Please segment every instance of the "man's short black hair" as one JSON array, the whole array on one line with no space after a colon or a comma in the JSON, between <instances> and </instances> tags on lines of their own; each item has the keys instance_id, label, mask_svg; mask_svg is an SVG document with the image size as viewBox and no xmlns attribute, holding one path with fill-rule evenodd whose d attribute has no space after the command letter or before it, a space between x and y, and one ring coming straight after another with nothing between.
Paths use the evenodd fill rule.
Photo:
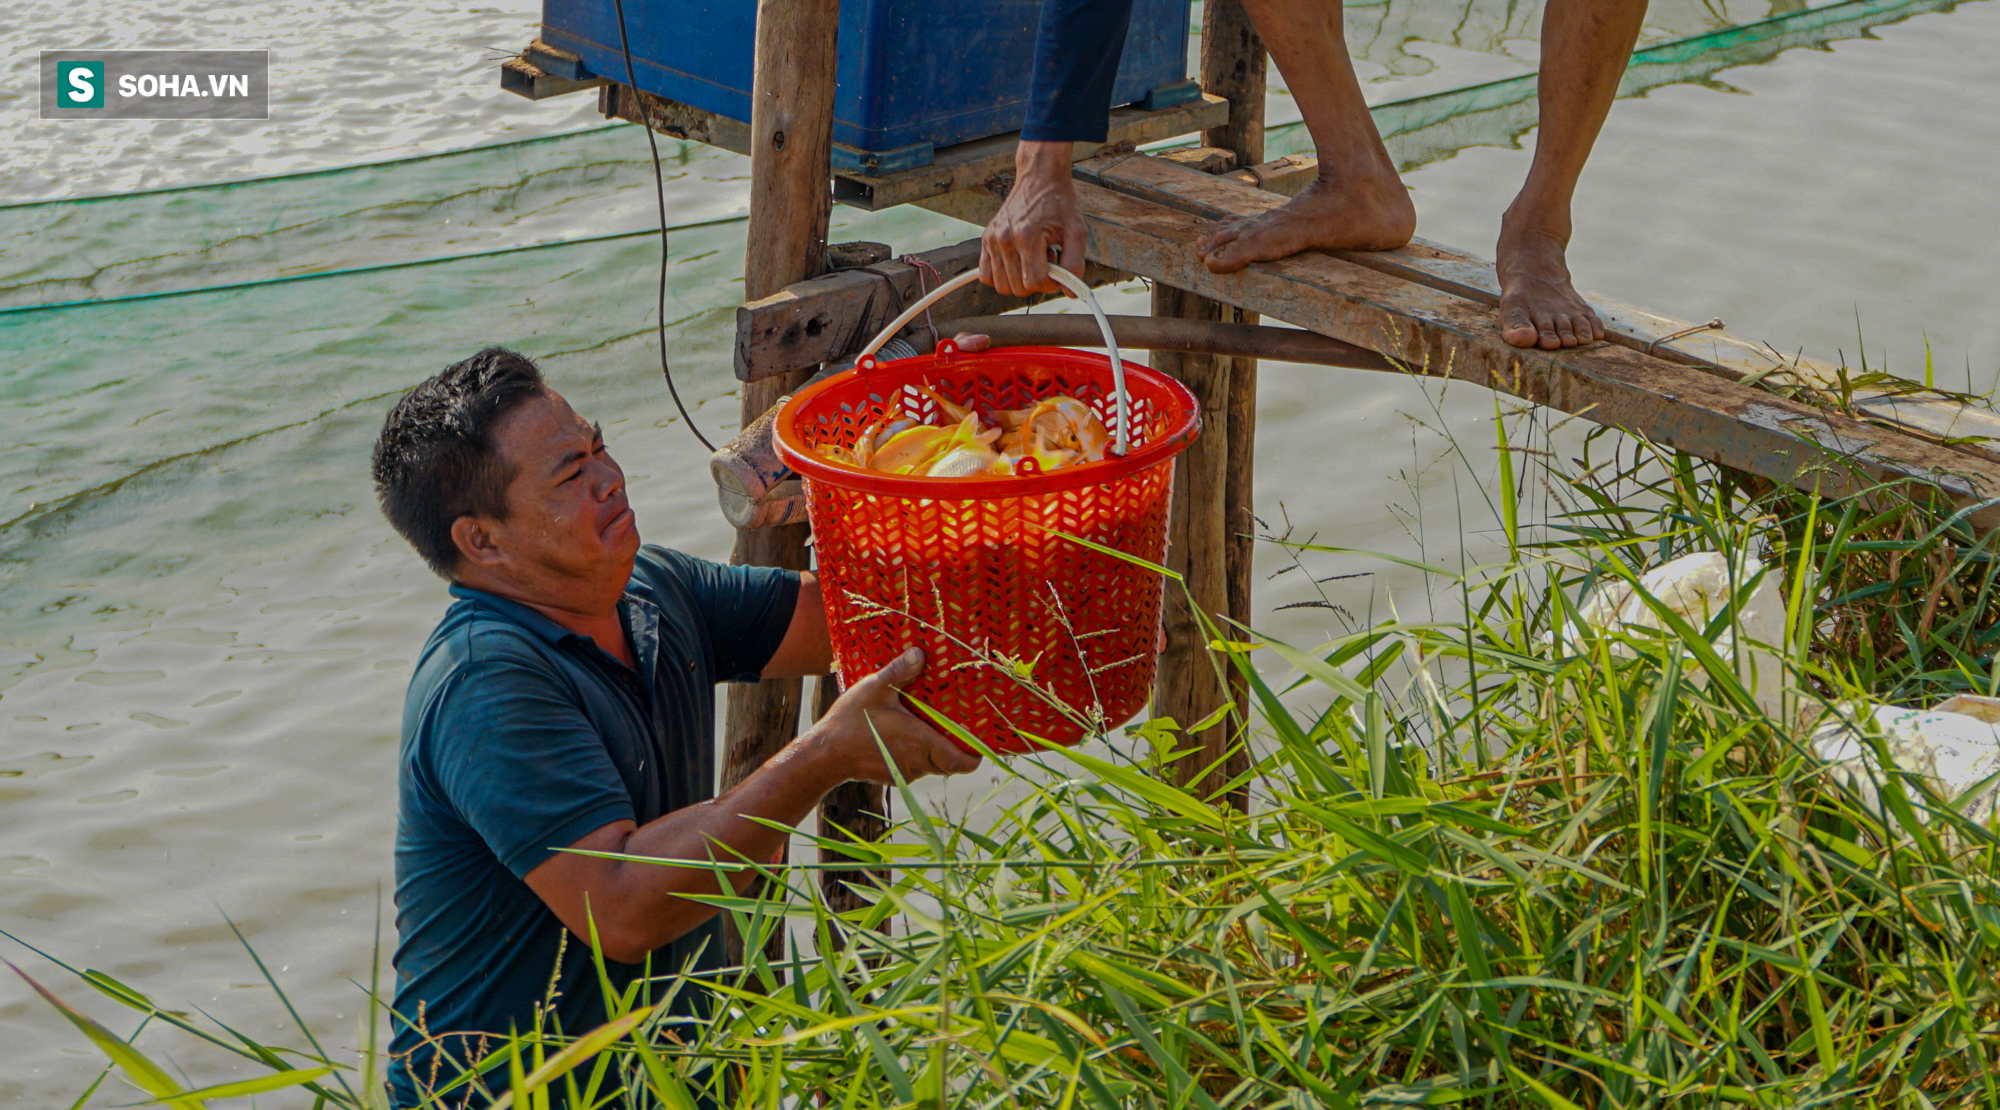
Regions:
<instances>
[{"instance_id":1,"label":"man's short black hair","mask_svg":"<svg viewBox=\"0 0 2000 1110\"><path fill-rule=\"evenodd\" d=\"M417 385L390 410L373 455L373 475L381 507L388 520L438 575L450 580L460 555L451 534L454 523L460 516L477 515L504 520L508 514L506 491L514 476L494 448L493 431L501 420L527 400L546 391L544 380L535 362L509 349L490 347Z\"/></svg>"}]
</instances>

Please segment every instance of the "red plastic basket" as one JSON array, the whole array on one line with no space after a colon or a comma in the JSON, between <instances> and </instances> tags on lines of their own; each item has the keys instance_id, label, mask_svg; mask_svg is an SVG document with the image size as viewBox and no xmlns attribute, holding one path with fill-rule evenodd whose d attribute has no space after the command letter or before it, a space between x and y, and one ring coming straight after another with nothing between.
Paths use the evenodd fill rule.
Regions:
<instances>
[{"instance_id":1,"label":"red plastic basket","mask_svg":"<svg viewBox=\"0 0 2000 1110\"><path fill-rule=\"evenodd\" d=\"M848 678L869 674L912 645L926 650L925 673L905 691L1003 753L1034 750L1038 741L1066 745L1131 718L1147 704L1161 645L1162 576L1155 571L1072 541L1068 535L1157 564L1163 560L1174 459L1199 432L1199 408L1184 386L1141 365L1122 364L1129 407L1129 449L1122 455L1033 475L938 479L885 474L830 461L817 450L830 443L849 448L876 421L899 414L944 424L923 386L952 402L990 412L1066 394L1088 403L1109 428L1119 428L1115 365L1104 355L1043 346L961 354L947 341L936 354L876 364L871 351L852 369L802 389L781 410L774 429L778 455L803 476L837 667Z\"/></svg>"}]
</instances>

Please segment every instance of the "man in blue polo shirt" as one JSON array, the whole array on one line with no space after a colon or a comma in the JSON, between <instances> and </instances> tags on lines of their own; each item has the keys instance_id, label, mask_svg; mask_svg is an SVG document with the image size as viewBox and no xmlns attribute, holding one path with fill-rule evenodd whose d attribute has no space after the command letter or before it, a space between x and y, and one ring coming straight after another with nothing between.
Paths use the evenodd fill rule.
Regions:
<instances>
[{"instance_id":1,"label":"man in blue polo shirt","mask_svg":"<svg viewBox=\"0 0 2000 1110\"><path fill-rule=\"evenodd\" d=\"M640 541L619 468L606 451L601 432L575 413L526 357L495 347L451 367L409 392L390 412L374 453L374 475L384 514L435 571L450 581L453 601L423 649L406 697L399 761L396 988L391 1089L396 1106L412 1106L449 1083L510 1031L538 1028L577 1035L606 1021L606 1001L587 940L595 927L613 989L621 992L649 966L655 976L718 967L722 943L714 910L681 896L721 893L714 872L564 853L566 847L666 859L772 860L782 851L786 835L759 820L795 825L841 782L891 780L883 748L905 778L969 771L979 763L904 710L896 692L922 669L916 651L851 685L822 720L729 792L714 798L714 683L826 672L831 654L818 587L810 573L718 565ZM506 1081L504 1069L447 1095L447 1105L482 1104ZM703 992L682 987L680 1012L699 1014Z\"/></svg>"}]
</instances>

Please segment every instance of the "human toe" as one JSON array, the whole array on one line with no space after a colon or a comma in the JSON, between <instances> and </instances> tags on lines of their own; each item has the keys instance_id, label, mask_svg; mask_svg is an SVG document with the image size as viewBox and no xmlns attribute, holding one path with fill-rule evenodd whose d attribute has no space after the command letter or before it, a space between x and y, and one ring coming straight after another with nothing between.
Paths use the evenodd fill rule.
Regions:
<instances>
[{"instance_id":1,"label":"human toe","mask_svg":"<svg viewBox=\"0 0 2000 1110\"><path fill-rule=\"evenodd\" d=\"M1234 272L1242 269L1256 259L1249 256L1248 250L1239 242L1233 241L1222 246L1202 257L1203 264L1213 273L1221 274Z\"/></svg>"},{"instance_id":2,"label":"human toe","mask_svg":"<svg viewBox=\"0 0 2000 1110\"><path fill-rule=\"evenodd\" d=\"M1560 334L1556 331L1553 316L1546 314L1536 314L1535 319L1538 338L1538 346L1545 350L1557 350L1562 346Z\"/></svg>"},{"instance_id":3,"label":"human toe","mask_svg":"<svg viewBox=\"0 0 2000 1110\"><path fill-rule=\"evenodd\" d=\"M1211 231L1198 236L1195 243L1197 254L1204 257L1213 252L1236 240L1239 235L1239 229L1232 224L1224 224Z\"/></svg>"},{"instance_id":4,"label":"human toe","mask_svg":"<svg viewBox=\"0 0 2000 1110\"><path fill-rule=\"evenodd\" d=\"M1511 307L1504 312L1500 330L1503 341L1514 347L1529 348L1536 346L1538 338L1538 331L1526 313L1517 307Z\"/></svg>"},{"instance_id":5,"label":"human toe","mask_svg":"<svg viewBox=\"0 0 2000 1110\"><path fill-rule=\"evenodd\" d=\"M1567 314L1558 314L1555 318L1555 329L1562 347L1571 348L1578 346L1580 342L1575 322L1572 317Z\"/></svg>"}]
</instances>

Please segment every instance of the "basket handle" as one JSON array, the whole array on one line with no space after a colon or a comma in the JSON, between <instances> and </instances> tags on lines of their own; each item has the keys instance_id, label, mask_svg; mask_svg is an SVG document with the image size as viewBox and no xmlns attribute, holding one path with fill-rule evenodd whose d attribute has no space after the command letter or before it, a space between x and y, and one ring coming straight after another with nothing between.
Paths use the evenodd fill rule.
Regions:
<instances>
[{"instance_id":1,"label":"basket handle","mask_svg":"<svg viewBox=\"0 0 2000 1110\"><path fill-rule=\"evenodd\" d=\"M1129 450L1130 405L1121 353L1111 325L1089 286L1073 273L1058 265L1050 264L1047 271L1060 284L1082 299L1099 325L1111 362L1115 395L1115 433L1111 453L1124 456ZM865 345L855 364L858 371L866 372L877 367L876 352L907 324L945 295L979 279L978 270L969 270L942 284L914 303Z\"/></svg>"}]
</instances>

